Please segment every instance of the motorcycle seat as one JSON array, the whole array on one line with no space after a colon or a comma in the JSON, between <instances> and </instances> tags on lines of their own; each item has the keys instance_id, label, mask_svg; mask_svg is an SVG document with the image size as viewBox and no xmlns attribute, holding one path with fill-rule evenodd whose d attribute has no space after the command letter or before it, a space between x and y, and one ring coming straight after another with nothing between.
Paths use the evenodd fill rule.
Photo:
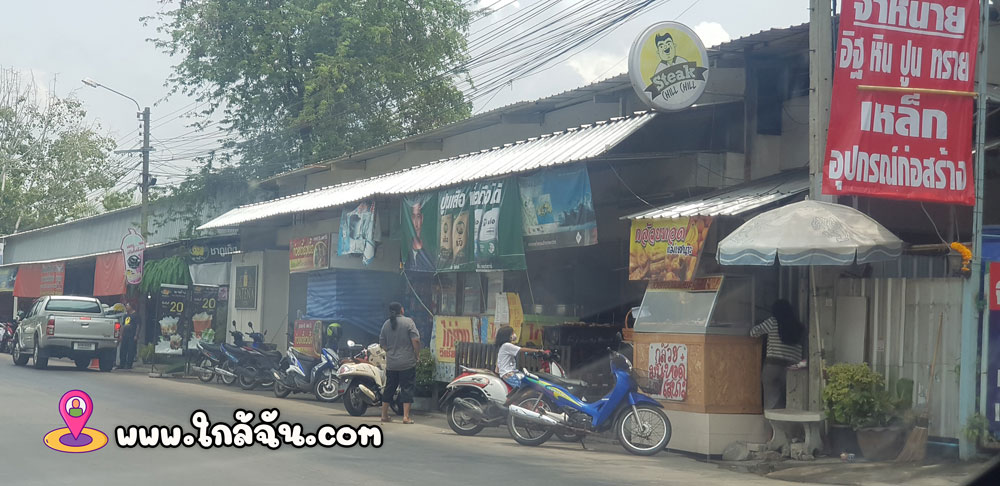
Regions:
<instances>
[{"instance_id":1,"label":"motorcycle seat","mask_svg":"<svg viewBox=\"0 0 1000 486\"><path fill-rule=\"evenodd\" d=\"M284 356L278 351L268 351L258 350L260 349L256 350L262 354L262 355L266 357L280 359Z\"/></svg>"},{"instance_id":2,"label":"motorcycle seat","mask_svg":"<svg viewBox=\"0 0 1000 486\"><path fill-rule=\"evenodd\" d=\"M317 363L320 361L320 358L308 355L297 350L293 348L289 351L295 355L295 356L303 365L308 367L309 365Z\"/></svg>"},{"instance_id":3,"label":"motorcycle seat","mask_svg":"<svg viewBox=\"0 0 1000 486\"><path fill-rule=\"evenodd\" d=\"M542 379L564 387L586 387L587 383L583 380L560 377L548 373L540 372L534 372L535 375Z\"/></svg>"},{"instance_id":4,"label":"motorcycle seat","mask_svg":"<svg viewBox=\"0 0 1000 486\"><path fill-rule=\"evenodd\" d=\"M219 344L201 343L202 348L210 352L217 352L221 349Z\"/></svg>"}]
</instances>

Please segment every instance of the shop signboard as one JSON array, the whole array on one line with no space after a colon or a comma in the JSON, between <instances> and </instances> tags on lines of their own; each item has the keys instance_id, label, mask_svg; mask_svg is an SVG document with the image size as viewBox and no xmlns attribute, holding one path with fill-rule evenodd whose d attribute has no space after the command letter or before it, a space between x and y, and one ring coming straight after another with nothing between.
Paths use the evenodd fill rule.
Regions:
<instances>
[{"instance_id":1,"label":"shop signboard","mask_svg":"<svg viewBox=\"0 0 1000 486\"><path fill-rule=\"evenodd\" d=\"M330 234L321 235L294 239L290 240L289 259L289 271L292 273L329 269L330 247Z\"/></svg>"},{"instance_id":2,"label":"shop signboard","mask_svg":"<svg viewBox=\"0 0 1000 486\"><path fill-rule=\"evenodd\" d=\"M687 396L687 372L688 352L686 344L662 343L650 343L648 373L650 386L655 390L652 397L674 401L685 401Z\"/></svg>"},{"instance_id":3,"label":"shop signboard","mask_svg":"<svg viewBox=\"0 0 1000 486\"><path fill-rule=\"evenodd\" d=\"M475 342L473 335L473 317L447 316L435 316L434 323L434 349L437 361L447 363L454 363L456 355L456 346L458 342Z\"/></svg>"},{"instance_id":4,"label":"shop signboard","mask_svg":"<svg viewBox=\"0 0 1000 486\"><path fill-rule=\"evenodd\" d=\"M311 356L318 357L321 349L323 328L322 321L316 320L296 320L294 324L293 339L293 347L298 351Z\"/></svg>"},{"instance_id":5,"label":"shop signboard","mask_svg":"<svg viewBox=\"0 0 1000 486\"><path fill-rule=\"evenodd\" d=\"M144 265L144 252L146 244L142 236L133 228L129 228L128 233L124 236L120 247L122 251L122 256L125 262L125 278L127 283L131 285L138 285L142 279Z\"/></svg>"},{"instance_id":6,"label":"shop signboard","mask_svg":"<svg viewBox=\"0 0 1000 486\"><path fill-rule=\"evenodd\" d=\"M631 226L629 261L629 280L674 281L690 281L694 277L698 262L710 229L712 218L708 216L695 216L667 219L634 219Z\"/></svg>"},{"instance_id":7,"label":"shop signboard","mask_svg":"<svg viewBox=\"0 0 1000 486\"><path fill-rule=\"evenodd\" d=\"M520 339L522 332L522 328L524 321L524 316L522 306L519 295L515 293L499 293L496 299L496 313L494 321L494 325L489 334L491 340L496 334L496 329L505 326L509 326L513 328L514 332Z\"/></svg>"},{"instance_id":8,"label":"shop signboard","mask_svg":"<svg viewBox=\"0 0 1000 486\"><path fill-rule=\"evenodd\" d=\"M844 2L840 18L840 40L835 61L831 112L822 192L832 195L852 195L966 205L974 205L974 189L971 151L974 98L965 94L973 93L980 19L979 0L965 0L913 2L876 2L866 0Z\"/></svg>"},{"instance_id":9,"label":"shop signboard","mask_svg":"<svg viewBox=\"0 0 1000 486\"><path fill-rule=\"evenodd\" d=\"M438 245L437 265L438 271L484 271L525 269L520 206L516 179L508 178L503 180L480 182L438 192Z\"/></svg>"},{"instance_id":10,"label":"shop signboard","mask_svg":"<svg viewBox=\"0 0 1000 486\"><path fill-rule=\"evenodd\" d=\"M236 266L236 281L234 287L235 298L234 307L237 309L256 309L257 305L257 266Z\"/></svg>"},{"instance_id":11,"label":"shop signboard","mask_svg":"<svg viewBox=\"0 0 1000 486\"><path fill-rule=\"evenodd\" d=\"M159 335L154 347L155 354L178 355L183 354L184 344L184 337L188 331L186 312L189 296L189 290L187 286L161 284L156 311L156 320L159 331Z\"/></svg>"},{"instance_id":12,"label":"shop signboard","mask_svg":"<svg viewBox=\"0 0 1000 486\"><path fill-rule=\"evenodd\" d=\"M40 296L59 295L63 294L65 279L65 262L58 262L54 263L45 263L41 264Z\"/></svg>"},{"instance_id":13,"label":"shop signboard","mask_svg":"<svg viewBox=\"0 0 1000 486\"><path fill-rule=\"evenodd\" d=\"M228 239L227 240L209 241L196 243L187 248L186 257L191 264L214 263L228 262L231 261L231 255L239 250L237 241Z\"/></svg>"},{"instance_id":14,"label":"shop signboard","mask_svg":"<svg viewBox=\"0 0 1000 486\"><path fill-rule=\"evenodd\" d=\"M540 173L535 175L519 178L518 183L521 197L524 240L525 250L538 250L567 247L597 245L597 227L589 177L585 165L574 168Z\"/></svg>"},{"instance_id":15,"label":"shop signboard","mask_svg":"<svg viewBox=\"0 0 1000 486\"><path fill-rule=\"evenodd\" d=\"M354 207L344 210L340 222L340 230L338 244L338 255L362 255L362 264L369 265L374 258L376 246L381 238L381 230L379 226L374 202L361 202Z\"/></svg>"},{"instance_id":16,"label":"shop signboard","mask_svg":"<svg viewBox=\"0 0 1000 486\"><path fill-rule=\"evenodd\" d=\"M685 25L675 22L660 22L646 29L634 42L629 53L628 71L633 88L644 104L657 111L676 111L688 108L698 100L706 88L709 71L709 61L706 49L697 34Z\"/></svg>"},{"instance_id":17,"label":"shop signboard","mask_svg":"<svg viewBox=\"0 0 1000 486\"><path fill-rule=\"evenodd\" d=\"M436 192L404 196L402 200L402 206L401 210L403 231L402 236L402 260L407 271L435 272L437 269L435 263L438 235L438 222L437 206L438 200Z\"/></svg>"},{"instance_id":18,"label":"shop signboard","mask_svg":"<svg viewBox=\"0 0 1000 486\"><path fill-rule=\"evenodd\" d=\"M207 343L214 343L215 337L214 323L219 305L219 287L214 285L193 285L190 292L191 296L189 310L191 326L191 332L187 337L187 349L198 350L198 342Z\"/></svg>"}]
</instances>

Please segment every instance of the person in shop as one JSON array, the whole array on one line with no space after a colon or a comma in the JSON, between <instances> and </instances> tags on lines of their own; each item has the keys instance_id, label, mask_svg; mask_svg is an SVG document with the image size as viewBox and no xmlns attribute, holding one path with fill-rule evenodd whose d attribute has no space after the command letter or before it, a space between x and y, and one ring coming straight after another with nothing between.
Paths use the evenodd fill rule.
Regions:
<instances>
[{"instance_id":1,"label":"person in shop","mask_svg":"<svg viewBox=\"0 0 1000 486\"><path fill-rule=\"evenodd\" d=\"M750 329L750 337L766 336L766 353L761 377L764 409L779 409L785 407L786 391L786 368L796 365L802 360L802 340L805 330L790 302L784 299L778 299L772 306L772 316Z\"/></svg>"},{"instance_id":2,"label":"person in shop","mask_svg":"<svg viewBox=\"0 0 1000 486\"><path fill-rule=\"evenodd\" d=\"M138 336L138 327L140 324L138 317L130 303L125 303L123 321L119 351L119 369L131 369L135 358Z\"/></svg>"},{"instance_id":3,"label":"person in shop","mask_svg":"<svg viewBox=\"0 0 1000 486\"><path fill-rule=\"evenodd\" d=\"M550 351L525 347L520 347L513 343L518 341L518 337L511 326L504 326L497 330L495 342L499 347L496 370L498 374L507 384L516 389L520 386L521 379L523 375L517 371L517 355L522 351L532 353L542 353L549 354Z\"/></svg>"},{"instance_id":4,"label":"person in shop","mask_svg":"<svg viewBox=\"0 0 1000 486\"><path fill-rule=\"evenodd\" d=\"M415 370L421 346L419 332L413 320L404 316L403 306L397 302L393 302L389 306L390 317L385 321L380 332L379 343L386 353L386 383L383 395L381 419L383 423L392 422L389 412L390 403L398 388L400 393L398 399L403 405L404 414L403 423L408 425L414 423L410 415L415 387Z\"/></svg>"}]
</instances>

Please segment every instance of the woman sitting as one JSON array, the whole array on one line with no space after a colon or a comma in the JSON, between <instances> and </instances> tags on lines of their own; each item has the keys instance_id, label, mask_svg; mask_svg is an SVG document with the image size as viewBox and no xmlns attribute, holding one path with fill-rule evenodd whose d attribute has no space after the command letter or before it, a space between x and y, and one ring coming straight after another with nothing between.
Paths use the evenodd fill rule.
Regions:
<instances>
[{"instance_id":1,"label":"woman sitting","mask_svg":"<svg viewBox=\"0 0 1000 486\"><path fill-rule=\"evenodd\" d=\"M499 347L496 370L500 377L509 385L513 388L519 388L522 375L517 369L517 356L519 352L540 352L548 355L549 351L517 346L515 343L518 337L511 326L503 326L497 331L496 335L495 342Z\"/></svg>"}]
</instances>

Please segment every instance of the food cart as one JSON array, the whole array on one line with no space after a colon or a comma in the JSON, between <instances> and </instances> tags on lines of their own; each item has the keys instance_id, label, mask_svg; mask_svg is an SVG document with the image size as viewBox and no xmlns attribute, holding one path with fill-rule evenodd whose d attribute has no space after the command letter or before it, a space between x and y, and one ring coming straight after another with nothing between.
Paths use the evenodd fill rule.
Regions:
<instances>
[{"instance_id":1,"label":"food cart","mask_svg":"<svg viewBox=\"0 0 1000 486\"><path fill-rule=\"evenodd\" d=\"M720 454L733 441L766 442L769 430L762 415L761 374L762 349L760 340L749 337L749 330L754 322L754 277L738 275L718 275L698 278L685 282L650 282L640 307L635 312L635 324L632 339L635 351L635 368L642 386L664 406L673 426L673 435L669 448L707 455Z\"/></svg>"}]
</instances>

